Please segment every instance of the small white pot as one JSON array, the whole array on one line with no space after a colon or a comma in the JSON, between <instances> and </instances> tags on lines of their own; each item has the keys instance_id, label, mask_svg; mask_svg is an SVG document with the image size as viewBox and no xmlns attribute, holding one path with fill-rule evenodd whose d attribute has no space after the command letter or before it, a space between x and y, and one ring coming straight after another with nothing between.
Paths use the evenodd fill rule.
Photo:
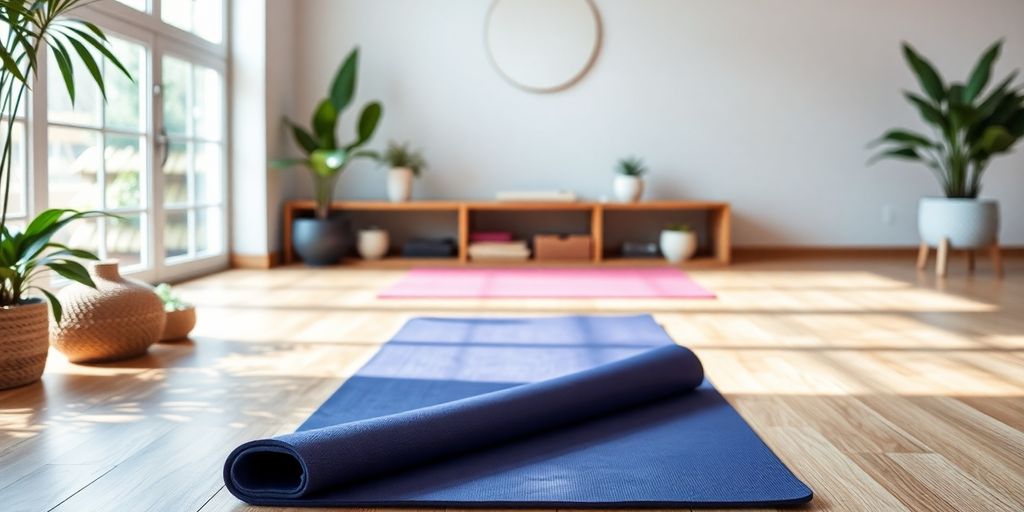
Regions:
<instances>
[{"instance_id":1,"label":"small white pot","mask_svg":"<svg viewBox=\"0 0 1024 512\"><path fill-rule=\"evenodd\" d=\"M389 169L387 180L387 191L388 197L391 202L403 202L407 201L411 198L412 186L414 175L412 169L403 167Z\"/></svg>"},{"instance_id":2,"label":"small white pot","mask_svg":"<svg viewBox=\"0 0 1024 512\"><path fill-rule=\"evenodd\" d=\"M999 210L997 201L963 198L926 197L920 200L918 222L921 239L930 246L937 247L943 238L947 238L952 248L982 248L991 246L997 243L999 227Z\"/></svg>"},{"instance_id":3,"label":"small white pot","mask_svg":"<svg viewBox=\"0 0 1024 512\"><path fill-rule=\"evenodd\" d=\"M613 183L613 192L616 199L621 202L635 202L639 201L643 193L644 185L643 179L637 176L624 175L620 174L615 176Z\"/></svg>"},{"instance_id":4,"label":"small white pot","mask_svg":"<svg viewBox=\"0 0 1024 512\"><path fill-rule=\"evenodd\" d=\"M378 260L382 258L387 254L389 247L389 236L387 231L379 229L369 229L359 231L357 242L357 251L363 259L370 260Z\"/></svg>"},{"instance_id":5,"label":"small white pot","mask_svg":"<svg viewBox=\"0 0 1024 512\"><path fill-rule=\"evenodd\" d=\"M670 263L677 264L689 259L694 255L697 249L697 237L695 233L691 231L685 231L663 230L660 235L659 246L661 251L664 256Z\"/></svg>"}]
</instances>

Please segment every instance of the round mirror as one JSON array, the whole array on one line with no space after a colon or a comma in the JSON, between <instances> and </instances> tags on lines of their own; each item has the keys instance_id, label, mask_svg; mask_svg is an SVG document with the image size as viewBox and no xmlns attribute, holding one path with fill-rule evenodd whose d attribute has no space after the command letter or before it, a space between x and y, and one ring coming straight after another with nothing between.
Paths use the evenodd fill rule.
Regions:
<instances>
[{"instance_id":1,"label":"round mirror","mask_svg":"<svg viewBox=\"0 0 1024 512\"><path fill-rule=\"evenodd\" d=\"M486 26L486 41L491 60L502 75L515 85L535 92L551 92L566 88L581 78L588 70L597 56L601 37L601 26L596 8L590 0L495 0L491 7Z\"/></svg>"}]
</instances>

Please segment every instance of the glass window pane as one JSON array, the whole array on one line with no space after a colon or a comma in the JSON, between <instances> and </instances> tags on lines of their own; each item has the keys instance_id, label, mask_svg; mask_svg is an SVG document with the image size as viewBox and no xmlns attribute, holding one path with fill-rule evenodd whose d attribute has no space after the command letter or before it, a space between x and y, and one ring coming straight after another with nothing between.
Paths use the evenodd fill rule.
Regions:
<instances>
[{"instance_id":1,"label":"glass window pane","mask_svg":"<svg viewBox=\"0 0 1024 512\"><path fill-rule=\"evenodd\" d=\"M220 144L206 143L198 143L196 147L196 156L194 183L196 197L195 204L220 204L222 195L222 150Z\"/></svg>"},{"instance_id":2,"label":"glass window pane","mask_svg":"<svg viewBox=\"0 0 1024 512\"><path fill-rule=\"evenodd\" d=\"M11 150L11 175L10 192L7 212L8 218L15 217L22 217L27 215L27 171L26 160L27 152L25 134L25 124L21 121L14 121L13 128ZM0 140L6 140L7 126L7 120L3 120L0 124ZM3 202L2 188L0 189L0 206Z\"/></svg>"},{"instance_id":3,"label":"glass window pane","mask_svg":"<svg viewBox=\"0 0 1024 512\"><path fill-rule=\"evenodd\" d=\"M50 127L48 133L49 140L48 149L48 185L49 208L96 209L100 207L100 190L98 184L101 162L101 141L99 132L89 130L58 127Z\"/></svg>"},{"instance_id":4,"label":"glass window pane","mask_svg":"<svg viewBox=\"0 0 1024 512\"><path fill-rule=\"evenodd\" d=\"M163 21L184 30L195 34L214 43L221 43L223 38L222 30L223 16L223 0L161 0L161 17Z\"/></svg>"},{"instance_id":5,"label":"glass window pane","mask_svg":"<svg viewBox=\"0 0 1024 512\"><path fill-rule=\"evenodd\" d=\"M189 254L189 238L188 215L188 211L166 211L166 221L164 227L164 237L165 257L169 259L181 256L185 256Z\"/></svg>"},{"instance_id":6,"label":"glass window pane","mask_svg":"<svg viewBox=\"0 0 1024 512\"><path fill-rule=\"evenodd\" d=\"M143 139L136 136L122 136L108 135L106 139L105 156L106 208L131 208L136 209L144 207L144 199L142 179L144 175L144 156L142 152L144 147Z\"/></svg>"},{"instance_id":7,"label":"glass window pane","mask_svg":"<svg viewBox=\"0 0 1024 512\"><path fill-rule=\"evenodd\" d=\"M48 55L49 80L47 80L47 93L48 117L51 122L93 127L100 127L102 120L101 106L102 100L99 89L88 70L75 55L73 62L75 100L73 106L64 79L51 50Z\"/></svg>"},{"instance_id":8,"label":"glass window pane","mask_svg":"<svg viewBox=\"0 0 1024 512\"><path fill-rule=\"evenodd\" d=\"M192 79L191 75L192 67L189 63L173 57L164 57L162 62L163 82L164 126L169 135L187 136L191 134L191 128L188 124L189 101Z\"/></svg>"},{"instance_id":9,"label":"glass window pane","mask_svg":"<svg viewBox=\"0 0 1024 512\"><path fill-rule=\"evenodd\" d=\"M104 62L104 72L107 94L105 123L107 127L130 131L145 131L145 112L142 107L145 90L145 76L146 48L141 45L110 37L111 49L135 80L135 83L109 62Z\"/></svg>"},{"instance_id":10,"label":"glass window pane","mask_svg":"<svg viewBox=\"0 0 1024 512\"><path fill-rule=\"evenodd\" d=\"M145 244L144 231L144 215L136 214L134 215L122 215L117 218L103 218L106 225L106 258L119 259L122 268L138 266L144 264L142 248Z\"/></svg>"},{"instance_id":11,"label":"glass window pane","mask_svg":"<svg viewBox=\"0 0 1024 512\"><path fill-rule=\"evenodd\" d=\"M86 250L100 257L105 257L100 251L99 244L100 236L98 219L84 219L74 221L68 224L56 233L52 240L58 243L64 244L72 248Z\"/></svg>"},{"instance_id":12,"label":"glass window pane","mask_svg":"<svg viewBox=\"0 0 1024 512\"><path fill-rule=\"evenodd\" d=\"M220 208L199 209L196 213L195 231L196 229L196 249L198 254L219 254L223 251L222 242L223 234L222 211Z\"/></svg>"},{"instance_id":13,"label":"glass window pane","mask_svg":"<svg viewBox=\"0 0 1024 512\"><path fill-rule=\"evenodd\" d=\"M189 159L188 144L181 142L171 142L168 147L168 155L163 169L164 173L164 196L165 204L172 206L188 205L189 201L188 174Z\"/></svg>"},{"instance_id":14,"label":"glass window pane","mask_svg":"<svg viewBox=\"0 0 1024 512\"><path fill-rule=\"evenodd\" d=\"M134 9L145 12L147 11L147 0L115 0L118 2L128 6Z\"/></svg>"},{"instance_id":15,"label":"glass window pane","mask_svg":"<svg viewBox=\"0 0 1024 512\"><path fill-rule=\"evenodd\" d=\"M209 140L221 140L223 128L223 83L220 73L212 69L196 65L195 70L195 104L193 110L194 125L197 137Z\"/></svg>"}]
</instances>

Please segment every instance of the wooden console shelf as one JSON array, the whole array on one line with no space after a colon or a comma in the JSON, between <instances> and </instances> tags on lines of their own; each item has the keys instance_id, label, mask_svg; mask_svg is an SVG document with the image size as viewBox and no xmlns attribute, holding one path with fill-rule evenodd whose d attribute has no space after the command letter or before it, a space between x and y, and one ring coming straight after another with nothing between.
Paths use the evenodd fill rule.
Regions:
<instances>
[{"instance_id":1,"label":"wooden console shelf","mask_svg":"<svg viewBox=\"0 0 1024 512\"><path fill-rule=\"evenodd\" d=\"M659 200L634 203L568 202L431 201L415 201L396 203L381 201L337 201L331 204L331 212L346 212L366 216L373 215L377 212L393 215L437 214L450 216L453 236L458 242L458 255L450 258L408 258L392 256L374 262L348 258L344 263L367 267L401 267L427 265L507 265L512 266L535 265L550 266L592 264L629 266L666 265L664 259L628 258L620 257L606 245L606 227L611 225L610 219L623 215L640 215L644 213L701 215L705 225L697 232L702 233L701 250L696 257L684 263L685 267L728 265L731 259L730 205L724 202ZM473 225L480 217L495 213L513 216L520 214L568 214L589 215L585 233L591 235L593 242L592 258L588 261L545 261L531 260L519 262L472 262L468 256L469 235ZM315 204L311 199L286 202L284 214L284 264L296 262L292 242L292 223L295 218L312 216ZM534 233L550 233L554 231L546 226L535 226ZM628 221L620 218L618 223L641 224L643 219ZM660 229L662 225L655 225L652 229Z\"/></svg>"}]
</instances>

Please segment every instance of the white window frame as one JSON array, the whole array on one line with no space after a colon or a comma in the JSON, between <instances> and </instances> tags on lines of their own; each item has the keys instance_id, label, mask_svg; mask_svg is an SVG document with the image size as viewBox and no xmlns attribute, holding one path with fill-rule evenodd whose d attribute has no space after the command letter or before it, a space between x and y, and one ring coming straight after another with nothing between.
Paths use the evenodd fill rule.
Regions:
<instances>
[{"instance_id":1,"label":"white window frame","mask_svg":"<svg viewBox=\"0 0 1024 512\"><path fill-rule=\"evenodd\" d=\"M151 282L180 280L221 270L228 266L230 249L230 219L231 215L229 113L228 92L230 88L227 41L231 1L224 0L222 43L216 44L164 22L159 17L160 0L149 0L149 12L142 12L114 1L94 3L76 10L74 16L94 23L114 35L144 45L149 49L145 90L153 92L153 100L145 102L147 125L145 158L146 186L143 192L148 210L147 221L143 229L148 231L146 252L148 267L131 273L135 277ZM157 148L157 136L163 123L161 99L155 85L161 83L162 56L166 53L216 70L223 76L222 130L221 138L222 158L220 253L169 265L164 256L163 237L164 230L163 173L160 164L162 148ZM26 113L28 154L28 219L50 207L48 199L48 107L46 91L48 80L47 59L40 57L37 75ZM52 126L64 126L57 122Z\"/></svg>"}]
</instances>

